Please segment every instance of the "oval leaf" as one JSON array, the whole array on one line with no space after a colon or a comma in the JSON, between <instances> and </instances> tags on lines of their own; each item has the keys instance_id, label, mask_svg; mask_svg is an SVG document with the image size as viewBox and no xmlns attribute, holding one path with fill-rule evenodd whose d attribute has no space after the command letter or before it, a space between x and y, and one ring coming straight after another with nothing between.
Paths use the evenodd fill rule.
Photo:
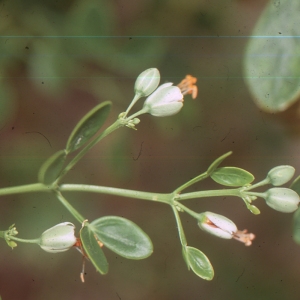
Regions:
<instances>
[{"instance_id":1,"label":"oval leaf","mask_svg":"<svg viewBox=\"0 0 300 300\"><path fill-rule=\"evenodd\" d=\"M108 216L97 219L90 224L92 226L93 230L99 239L106 247L120 255L126 258L131 259L142 259L147 257L151 255L153 251L152 243L150 239L146 233L134 223L124 218L113 216Z\"/></svg>"},{"instance_id":2,"label":"oval leaf","mask_svg":"<svg viewBox=\"0 0 300 300\"><path fill-rule=\"evenodd\" d=\"M218 158L211 164L207 170L207 174L210 175L214 172L217 167L223 162L223 160L232 154L232 151L231 151L229 152L228 152Z\"/></svg>"},{"instance_id":3,"label":"oval leaf","mask_svg":"<svg viewBox=\"0 0 300 300\"><path fill-rule=\"evenodd\" d=\"M47 185L51 184L52 183L56 180L60 173L63 167L66 157L66 151L64 150L60 150L54 154L48 159L47 159L41 167L39 171L38 176L39 181Z\"/></svg>"},{"instance_id":4,"label":"oval leaf","mask_svg":"<svg viewBox=\"0 0 300 300\"><path fill-rule=\"evenodd\" d=\"M84 226L80 231L80 236L83 247L85 252L92 263L96 269L98 271L102 274L106 274L108 271L108 263L104 254L93 231L89 229L89 227L88 226Z\"/></svg>"},{"instance_id":5,"label":"oval leaf","mask_svg":"<svg viewBox=\"0 0 300 300\"><path fill-rule=\"evenodd\" d=\"M72 132L67 142L66 149L67 153L73 152L79 148L87 142L100 128L104 123L110 111L111 105L111 101L105 101L95 107L84 116L75 127Z\"/></svg>"},{"instance_id":6,"label":"oval leaf","mask_svg":"<svg viewBox=\"0 0 300 300\"><path fill-rule=\"evenodd\" d=\"M283 111L296 101L299 96L300 72L299 63L300 65L300 57L297 53L300 46L300 20L299 15L300 5L300 1L282 0L280 1L270 1L256 25L252 34L253 36L248 43L245 59L245 75L246 81L259 107L266 111L273 112Z\"/></svg>"},{"instance_id":7,"label":"oval leaf","mask_svg":"<svg viewBox=\"0 0 300 300\"><path fill-rule=\"evenodd\" d=\"M185 253L186 257L185 259L195 274L203 279L208 280L212 280L214 276L214 271L212 266L209 260L205 254L196 248L187 246L186 249Z\"/></svg>"},{"instance_id":8,"label":"oval leaf","mask_svg":"<svg viewBox=\"0 0 300 300\"><path fill-rule=\"evenodd\" d=\"M242 186L250 183L254 180L254 176L250 173L249 172L239 168L233 167L224 167L216 169L211 175L211 178L216 182L223 185L228 186Z\"/></svg>"}]
</instances>

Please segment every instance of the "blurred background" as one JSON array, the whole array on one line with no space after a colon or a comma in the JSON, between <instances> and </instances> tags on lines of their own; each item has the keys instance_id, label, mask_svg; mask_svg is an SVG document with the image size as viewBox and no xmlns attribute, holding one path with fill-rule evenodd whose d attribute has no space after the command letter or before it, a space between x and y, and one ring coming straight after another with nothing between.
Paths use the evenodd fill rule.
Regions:
<instances>
[{"instance_id":1,"label":"blurred background","mask_svg":"<svg viewBox=\"0 0 300 300\"><path fill-rule=\"evenodd\" d=\"M37 182L37 173L42 163L55 152L64 148L70 132L82 116L101 101L112 100L113 108L106 125L114 121L120 112L125 111L133 96L133 85L138 74L151 66L160 69L163 82L171 81L177 84L188 74L197 77L199 93L196 101L186 95L184 107L179 114L166 118L156 118L149 115L142 116L137 132L123 127L95 147L65 178L63 182L101 185L155 192L168 192L204 171L214 159L231 150L233 154L222 165L243 168L254 174L258 181L263 179L272 167L287 163L299 169L299 122L296 106L281 114L266 114L256 106L244 82L242 69L245 47L254 25L267 2L262 0L207 1L203 0L145 0L141 1L107 0L12 0L0 2L0 187L6 187ZM105 249L110 266L109 274L100 276L89 262L86 266L85 284L80 283L81 256L74 250L58 254L45 253L38 246L21 244L12 251L3 240L1 246L0 267L0 294L3 299L128 299L132 300L149 299L298 299L300 288L298 284L300 249L292 240L292 214L284 214L271 210L261 198L255 204L262 212L256 217L248 211L242 201L236 198L195 199L184 203L197 212L210 211L224 215L233 220L241 230L247 229L257 235L251 248L232 240L221 240L200 231L195 220L183 214L182 219L189 245L198 248L208 256L215 269L215 278L210 282L205 281L188 271L182 258L175 220L169 207L162 204L110 196L81 193L64 193L65 197L90 221L105 215L118 215L134 221L151 237L154 245L154 255L142 261L129 261ZM68 221L80 226L51 194L24 194L1 197L0 229L5 230L14 222L22 238L36 238L45 230L58 223ZM188 191L221 188L209 179L190 188ZM143 103L140 99L135 108L139 108Z\"/></svg>"}]
</instances>

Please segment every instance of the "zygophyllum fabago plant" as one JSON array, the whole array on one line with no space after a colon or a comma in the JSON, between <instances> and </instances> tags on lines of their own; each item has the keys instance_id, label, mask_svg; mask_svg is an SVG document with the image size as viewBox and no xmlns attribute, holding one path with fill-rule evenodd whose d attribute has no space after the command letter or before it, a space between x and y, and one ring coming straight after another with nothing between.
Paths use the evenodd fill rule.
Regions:
<instances>
[{"instance_id":1,"label":"zygophyllum fabago plant","mask_svg":"<svg viewBox=\"0 0 300 300\"><path fill-rule=\"evenodd\" d=\"M104 216L92 221L78 212L63 195L68 191L75 191L108 194L151 201L169 205L174 215L178 230L183 256L188 268L201 278L211 280L214 276L214 270L208 258L204 253L188 244L181 221L180 215L185 212L195 219L201 229L220 238L238 240L247 246L251 245L255 235L244 230L239 230L233 222L224 216L210 212L196 212L188 208L185 204L186 200L197 198L217 196L235 196L241 198L249 210L256 215L260 213L259 209L251 203L258 198L263 198L268 206L280 212L289 213L296 211L299 203L299 197L296 192L288 188L280 187L289 181L294 175L294 168L290 166L279 166L270 170L265 179L253 185L254 176L245 170L235 167L218 167L231 152L226 153L214 161L206 171L167 194L122 189L111 187L91 185L62 183L62 179L89 150L109 134L121 127L126 126L134 130L139 123L141 115L148 113L156 117L165 117L178 113L183 106L183 96L190 93L194 99L197 94L196 79L189 74L177 87L168 82L159 86L160 76L158 69L152 68L146 70L139 75L134 86L135 96L125 112L120 113L118 119L110 126L95 136L105 121L110 111L111 102L104 102L96 106L81 119L70 135L65 148L52 155L41 167L38 174L38 183L0 189L0 195L34 192L52 193L79 223L79 236L76 238L75 225L69 222L58 224L42 233L40 237L30 240L17 237L18 232L14 224L6 230L0 232L0 235L12 249L19 243L29 243L38 244L43 250L53 253L63 252L75 247L91 262L99 273L104 274L108 273L108 263L102 248L107 248L121 256L130 259L144 259L151 255L153 248L150 238L143 230L131 221L117 216ZM184 193L185 189L206 178L210 178L223 187L220 189ZM131 110L136 102L143 97L147 97L141 110L130 115ZM255 192L254 189L266 185L275 186L263 192ZM67 160L69 154L75 151L79 152L73 159ZM80 276L84 282L84 267Z\"/></svg>"}]
</instances>

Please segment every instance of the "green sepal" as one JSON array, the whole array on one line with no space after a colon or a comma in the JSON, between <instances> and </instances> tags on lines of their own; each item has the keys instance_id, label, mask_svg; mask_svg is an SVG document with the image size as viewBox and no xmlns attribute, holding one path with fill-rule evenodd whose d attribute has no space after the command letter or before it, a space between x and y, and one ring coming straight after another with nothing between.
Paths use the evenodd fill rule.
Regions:
<instances>
[{"instance_id":1,"label":"green sepal","mask_svg":"<svg viewBox=\"0 0 300 300\"><path fill-rule=\"evenodd\" d=\"M98 271L102 274L106 274L108 271L108 263L103 251L102 250L98 242L98 240L94 232L88 227L90 226L84 226L80 231L80 237L83 247L84 250L89 259L92 263L96 269Z\"/></svg>"},{"instance_id":2,"label":"green sepal","mask_svg":"<svg viewBox=\"0 0 300 300\"><path fill-rule=\"evenodd\" d=\"M232 154L232 151L231 151L229 152L228 152L224 154L215 160L209 167L206 172L209 176L213 173L216 169L225 159L226 158Z\"/></svg>"},{"instance_id":3,"label":"green sepal","mask_svg":"<svg viewBox=\"0 0 300 300\"><path fill-rule=\"evenodd\" d=\"M247 171L240 168L232 167L222 167L217 169L210 175L213 180L218 183L222 185L235 187L236 186L243 186L247 184L249 184L254 180L254 176L250 173Z\"/></svg>"},{"instance_id":4,"label":"green sepal","mask_svg":"<svg viewBox=\"0 0 300 300\"><path fill-rule=\"evenodd\" d=\"M52 183L56 180L60 173L63 167L64 163L66 159L66 151L64 150L60 150L54 154L44 162L39 171L38 176L38 180L43 183L47 185L51 184Z\"/></svg>"},{"instance_id":5,"label":"green sepal","mask_svg":"<svg viewBox=\"0 0 300 300\"><path fill-rule=\"evenodd\" d=\"M119 217L115 216L106 216L93 221L90 225L97 237L105 246L119 255L126 258L131 259L143 259L151 255L153 251L153 246L151 241L147 234L139 227L131 221L124 218Z\"/></svg>"},{"instance_id":6,"label":"green sepal","mask_svg":"<svg viewBox=\"0 0 300 300\"><path fill-rule=\"evenodd\" d=\"M214 270L209 260L205 254L199 250L193 247L187 246L186 245L185 258L185 259L189 266L197 276L201 277L203 279L208 280L212 280L214 276Z\"/></svg>"},{"instance_id":7,"label":"green sepal","mask_svg":"<svg viewBox=\"0 0 300 300\"><path fill-rule=\"evenodd\" d=\"M73 130L67 142L66 149L67 153L75 151L82 146L93 136L94 136L104 123L106 120L110 111L112 105L110 101L105 101L95 107L86 114L77 124Z\"/></svg>"}]
</instances>

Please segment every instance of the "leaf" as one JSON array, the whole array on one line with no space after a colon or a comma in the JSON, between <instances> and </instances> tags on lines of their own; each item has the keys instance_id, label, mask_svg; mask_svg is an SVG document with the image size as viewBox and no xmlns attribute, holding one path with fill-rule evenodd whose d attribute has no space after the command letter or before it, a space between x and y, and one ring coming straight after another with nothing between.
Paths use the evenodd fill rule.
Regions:
<instances>
[{"instance_id":1,"label":"leaf","mask_svg":"<svg viewBox=\"0 0 300 300\"><path fill-rule=\"evenodd\" d=\"M146 233L133 222L124 218L119 217L115 216L107 216L98 219L94 221L90 225L92 226L93 230L99 239L106 247L120 255L126 258L131 259L142 259L147 257L151 255L153 251L152 243L150 239Z\"/></svg>"},{"instance_id":2,"label":"leaf","mask_svg":"<svg viewBox=\"0 0 300 300\"><path fill-rule=\"evenodd\" d=\"M244 63L245 75L246 81L257 104L260 108L266 111L273 112L284 111L296 101L299 96L300 72L300 57L297 52L300 46L300 20L299 15L300 5L300 1L282 0L280 1L270 1L253 30L252 37L248 43Z\"/></svg>"},{"instance_id":3,"label":"leaf","mask_svg":"<svg viewBox=\"0 0 300 300\"><path fill-rule=\"evenodd\" d=\"M212 280L214 276L214 271L212 266L209 260L205 254L199 250L193 247L187 246L186 247L186 260L190 267L196 275L206 280Z\"/></svg>"},{"instance_id":4,"label":"leaf","mask_svg":"<svg viewBox=\"0 0 300 300\"><path fill-rule=\"evenodd\" d=\"M38 176L38 180L43 183L47 185L51 184L52 183L56 180L60 173L63 167L66 157L66 151L64 150L60 150L54 154L48 159L44 162L39 171Z\"/></svg>"},{"instance_id":5,"label":"leaf","mask_svg":"<svg viewBox=\"0 0 300 300\"><path fill-rule=\"evenodd\" d=\"M100 128L104 123L109 113L111 106L111 101L105 101L95 107L86 114L78 123L73 130L67 142L66 149L67 153L72 152L76 150L86 143Z\"/></svg>"},{"instance_id":6,"label":"leaf","mask_svg":"<svg viewBox=\"0 0 300 300\"><path fill-rule=\"evenodd\" d=\"M218 158L211 164L207 170L206 174L207 173L210 176L215 170L223 161L226 158L232 154L232 151L231 151L229 152L228 152Z\"/></svg>"},{"instance_id":7,"label":"leaf","mask_svg":"<svg viewBox=\"0 0 300 300\"><path fill-rule=\"evenodd\" d=\"M242 186L250 183L254 180L254 176L250 173L249 172L239 168L233 167L224 167L216 169L211 175L211 178L216 182L223 185L228 186Z\"/></svg>"},{"instance_id":8,"label":"leaf","mask_svg":"<svg viewBox=\"0 0 300 300\"><path fill-rule=\"evenodd\" d=\"M96 269L98 271L102 274L106 274L108 271L108 263L104 254L99 244L94 232L88 227L90 226L84 226L80 231L80 236L83 247L85 252L92 263Z\"/></svg>"},{"instance_id":9,"label":"leaf","mask_svg":"<svg viewBox=\"0 0 300 300\"><path fill-rule=\"evenodd\" d=\"M291 189L298 193L299 196L300 194L300 174L293 182L290 187Z\"/></svg>"}]
</instances>

